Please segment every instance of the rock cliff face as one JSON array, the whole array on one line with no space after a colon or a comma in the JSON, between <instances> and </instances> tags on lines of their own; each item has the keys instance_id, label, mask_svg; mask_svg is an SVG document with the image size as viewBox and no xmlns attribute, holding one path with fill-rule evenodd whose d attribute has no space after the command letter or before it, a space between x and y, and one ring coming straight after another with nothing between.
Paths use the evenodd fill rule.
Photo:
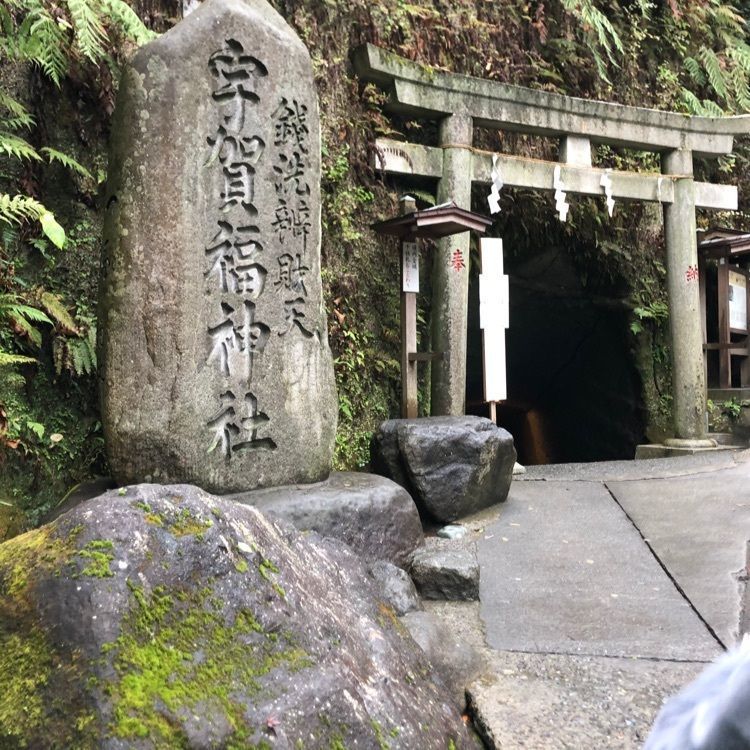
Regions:
<instances>
[{"instance_id":1,"label":"rock cliff face","mask_svg":"<svg viewBox=\"0 0 750 750\"><path fill-rule=\"evenodd\" d=\"M59 748L426 748L467 747L472 743L444 685L435 683L425 658L389 608L378 601L372 581L356 557L343 545L270 522L255 509L212 496L190 485L141 485L111 492L86 502L46 526L0 545L0 747Z\"/></svg>"}]
</instances>

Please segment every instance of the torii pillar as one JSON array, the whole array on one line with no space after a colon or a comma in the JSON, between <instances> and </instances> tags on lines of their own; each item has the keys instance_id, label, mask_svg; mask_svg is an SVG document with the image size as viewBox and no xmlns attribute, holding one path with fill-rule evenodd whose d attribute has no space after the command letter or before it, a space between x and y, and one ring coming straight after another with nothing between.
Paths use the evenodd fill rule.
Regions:
<instances>
[{"instance_id":1,"label":"torii pillar","mask_svg":"<svg viewBox=\"0 0 750 750\"><path fill-rule=\"evenodd\" d=\"M705 370L703 352L696 230L696 207L692 151L677 149L662 154L662 172L671 175L674 185L674 198L672 203L663 204L664 224L673 376L673 419L675 438L664 441L668 446L693 448L710 447L716 444L707 438Z\"/></svg>"},{"instance_id":2,"label":"torii pillar","mask_svg":"<svg viewBox=\"0 0 750 750\"><path fill-rule=\"evenodd\" d=\"M466 351L467 341L470 234L465 233L441 239L438 244L439 252L434 256L432 276L432 307L431 330L433 351L443 351L443 358L432 363L431 384L431 414L460 416L465 413ZM438 184L437 193L438 204L451 200L460 208L471 210L473 120L469 115L454 114L441 120L439 128L439 144L443 150L443 175Z\"/></svg>"}]
</instances>

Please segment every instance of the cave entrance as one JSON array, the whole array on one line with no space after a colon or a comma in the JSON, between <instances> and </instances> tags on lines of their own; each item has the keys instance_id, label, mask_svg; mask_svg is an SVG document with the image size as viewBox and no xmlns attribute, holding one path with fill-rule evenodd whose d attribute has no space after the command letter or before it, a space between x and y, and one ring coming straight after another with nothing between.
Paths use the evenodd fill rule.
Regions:
<instances>
[{"instance_id":1,"label":"cave entrance","mask_svg":"<svg viewBox=\"0 0 750 750\"><path fill-rule=\"evenodd\" d=\"M506 272L510 278L510 328L506 331L507 399L497 405L497 421L513 435L519 462L526 464L570 462L633 458L636 445L642 441L646 422L640 382L631 351L629 332L630 312L620 295L586 290L565 248L552 247L532 253L506 254ZM469 290L469 315L467 349L467 412L487 416L487 406L483 402L482 365L482 339L479 324L478 272L473 266Z\"/></svg>"}]
</instances>

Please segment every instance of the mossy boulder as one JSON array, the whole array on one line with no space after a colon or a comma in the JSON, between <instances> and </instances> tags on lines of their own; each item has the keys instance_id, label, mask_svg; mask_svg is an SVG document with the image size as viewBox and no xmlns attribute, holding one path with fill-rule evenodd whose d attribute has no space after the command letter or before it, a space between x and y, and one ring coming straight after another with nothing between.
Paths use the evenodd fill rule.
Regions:
<instances>
[{"instance_id":1,"label":"mossy boulder","mask_svg":"<svg viewBox=\"0 0 750 750\"><path fill-rule=\"evenodd\" d=\"M273 523L254 508L216 498L190 485L140 485L110 492L86 502L47 525L0 544L0 748L393 748L460 748L473 744L444 686L433 677L422 653L388 607L378 601L372 581L354 554L341 544Z\"/></svg>"},{"instance_id":2,"label":"mossy boulder","mask_svg":"<svg viewBox=\"0 0 750 750\"><path fill-rule=\"evenodd\" d=\"M24 513L17 507L0 500L0 543L21 533L28 527L28 521Z\"/></svg>"}]
</instances>

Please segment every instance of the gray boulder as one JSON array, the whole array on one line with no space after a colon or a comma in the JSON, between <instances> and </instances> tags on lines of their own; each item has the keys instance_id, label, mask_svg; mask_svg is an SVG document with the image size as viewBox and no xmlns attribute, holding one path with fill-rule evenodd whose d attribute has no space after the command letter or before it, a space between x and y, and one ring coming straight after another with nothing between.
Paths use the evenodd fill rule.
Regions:
<instances>
[{"instance_id":1,"label":"gray boulder","mask_svg":"<svg viewBox=\"0 0 750 750\"><path fill-rule=\"evenodd\" d=\"M401 616L413 611L422 609L422 604L413 581L406 571L385 560L381 560L371 564L368 569L375 581L380 595L386 604L392 608L396 615Z\"/></svg>"},{"instance_id":2,"label":"gray boulder","mask_svg":"<svg viewBox=\"0 0 750 750\"><path fill-rule=\"evenodd\" d=\"M311 530L343 541L367 561L388 560L398 565L405 565L423 541L423 532L418 512L412 499L402 487L383 477L365 473L335 472L324 482L308 485L293 485L253 491L230 496L233 500L255 506L269 516L285 520L301 530Z\"/></svg>"},{"instance_id":3,"label":"gray boulder","mask_svg":"<svg viewBox=\"0 0 750 750\"><path fill-rule=\"evenodd\" d=\"M429 544L415 552L412 559L411 576L421 596L426 599L457 601L473 601L479 599L480 569L474 544L457 544L442 540L438 543Z\"/></svg>"},{"instance_id":4,"label":"gray boulder","mask_svg":"<svg viewBox=\"0 0 750 750\"><path fill-rule=\"evenodd\" d=\"M516 456L512 435L486 418L464 416L390 420L381 425L372 442L373 470L399 483L408 490L423 513L442 523L447 523L505 500L510 488Z\"/></svg>"},{"instance_id":5,"label":"gray boulder","mask_svg":"<svg viewBox=\"0 0 750 750\"><path fill-rule=\"evenodd\" d=\"M483 666L482 659L475 649L463 641L459 640L449 626L430 613L422 611L414 611L403 616L401 620L452 693L459 709L463 711L466 706L466 690L469 684L482 673Z\"/></svg>"},{"instance_id":6,"label":"gray boulder","mask_svg":"<svg viewBox=\"0 0 750 750\"><path fill-rule=\"evenodd\" d=\"M431 681L429 663L395 617L384 615L371 580L355 555L342 544L271 522L254 508L214 497L190 485L143 485L112 492L85 502L48 525L0 545L0 747L129 749L164 748L298 747L425 748L468 747L471 742L447 691Z\"/></svg>"},{"instance_id":7,"label":"gray boulder","mask_svg":"<svg viewBox=\"0 0 750 750\"><path fill-rule=\"evenodd\" d=\"M102 418L110 467L118 484L143 482L190 482L221 494L261 487L323 480L330 471L338 409L320 277L320 134L318 110L310 55L292 29L265 0L208 0L167 33L140 49L123 73L114 118L106 203L103 281L99 312Z\"/></svg>"}]
</instances>

